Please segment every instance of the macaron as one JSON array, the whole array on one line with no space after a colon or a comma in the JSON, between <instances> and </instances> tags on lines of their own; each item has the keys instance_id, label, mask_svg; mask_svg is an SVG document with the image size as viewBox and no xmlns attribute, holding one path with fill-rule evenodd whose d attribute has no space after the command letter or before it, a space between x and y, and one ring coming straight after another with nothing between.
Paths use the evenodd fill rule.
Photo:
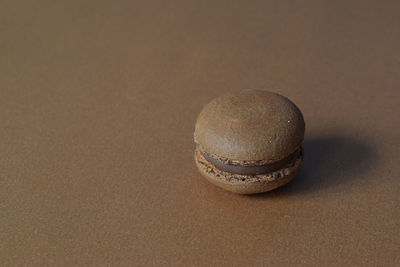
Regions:
<instances>
[{"instance_id":1,"label":"macaron","mask_svg":"<svg viewBox=\"0 0 400 267\"><path fill-rule=\"evenodd\" d=\"M287 98L276 93L258 90L246 90L238 92L228 93L214 99L203 108L198 117L195 125L194 140L196 145L195 154L195 162L201 174L212 183L228 191L241 194L252 194L270 191L284 185L293 179L300 169L303 161L303 152L302 143L305 131L305 124L303 116L299 108Z\"/></svg>"}]
</instances>

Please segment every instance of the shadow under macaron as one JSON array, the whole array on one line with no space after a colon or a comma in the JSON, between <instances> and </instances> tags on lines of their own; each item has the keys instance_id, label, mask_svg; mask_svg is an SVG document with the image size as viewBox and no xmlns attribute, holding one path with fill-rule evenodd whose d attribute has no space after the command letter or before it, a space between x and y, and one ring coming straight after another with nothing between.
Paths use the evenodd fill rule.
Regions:
<instances>
[{"instance_id":1,"label":"shadow under macaron","mask_svg":"<svg viewBox=\"0 0 400 267\"><path fill-rule=\"evenodd\" d=\"M351 186L357 186L357 182L367 182L362 179L365 173L376 166L378 160L378 156L376 151L372 145L362 140L352 136L317 136L308 138L303 142L304 154L304 160L303 165L296 177L288 184L272 191L259 194L247 195L253 197L269 198L276 197L282 197L286 195L292 195L305 194L318 191L325 191L333 188L337 186L351 183Z\"/></svg>"}]
</instances>

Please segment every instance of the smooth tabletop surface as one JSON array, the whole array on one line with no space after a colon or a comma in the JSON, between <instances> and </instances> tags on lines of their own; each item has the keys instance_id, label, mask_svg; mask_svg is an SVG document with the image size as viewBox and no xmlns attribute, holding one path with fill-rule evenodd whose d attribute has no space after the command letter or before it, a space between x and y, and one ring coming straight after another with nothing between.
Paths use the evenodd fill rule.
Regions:
<instances>
[{"instance_id":1,"label":"smooth tabletop surface","mask_svg":"<svg viewBox=\"0 0 400 267\"><path fill-rule=\"evenodd\" d=\"M283 266L400 266L400 166L399 162L400 146L400 1L15 1L0 1L0 265L5 266ZM223 191L206 181L195 168L193 134L195 121L202 107L213 98L223 93L247 88L271 90L287 96L302 110L306 122L305 161L299 175L288 185L272 192L253 196L236 195Z\"/></svg>"}]
</instances>

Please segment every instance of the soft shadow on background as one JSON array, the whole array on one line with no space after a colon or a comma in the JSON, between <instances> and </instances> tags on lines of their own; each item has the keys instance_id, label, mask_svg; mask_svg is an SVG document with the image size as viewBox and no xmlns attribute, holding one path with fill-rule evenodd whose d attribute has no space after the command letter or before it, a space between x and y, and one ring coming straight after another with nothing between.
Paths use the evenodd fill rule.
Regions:
<instances>
[{"instance_id":1,"label":"soft shadow on background","mask_svg":"<svg viewBox=\"0 0 400 267\"><path fill-rule=\"evenodd\" d=\"M303 165L300 171L294 179L287 185L270 192L251 196L256 197L278 197L287 194L304 194L316 191L322 191L330 189L336 186L352 182L352 186L357 186L358 182L364 182L362 177L368 177L364 174L376 166L378 160L377 153L373 146L361 140L351 136L319 136L315 137L306 138L303 145L305 156Z\"/></svg>"}]
</instances>

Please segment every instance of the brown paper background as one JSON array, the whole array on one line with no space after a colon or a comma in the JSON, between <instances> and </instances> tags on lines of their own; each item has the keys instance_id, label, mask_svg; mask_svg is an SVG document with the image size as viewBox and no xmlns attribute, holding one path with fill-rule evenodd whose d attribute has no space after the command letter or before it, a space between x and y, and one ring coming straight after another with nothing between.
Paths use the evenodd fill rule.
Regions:
<instances>
[{"instance_id":1,"label":"brown paper background","mask_svg":"<svg viewBox=\"0 0 400 267\"><path fill-rule=\"evenodd\" d=\"M2 266L19 264L57 266L61 265L232 266L292 265L303 266L400 266L399 174L400 108L400 1L9 1L0 1L0 262ZM292 99L302 110L306 121L305 162L300 174L288 186L269 193L255 196L241 196L222 191L203 179L194 166L192 136L197 115L205 104L222 93L243 88L274 90Z\"/></svg>"}]
</instances>

